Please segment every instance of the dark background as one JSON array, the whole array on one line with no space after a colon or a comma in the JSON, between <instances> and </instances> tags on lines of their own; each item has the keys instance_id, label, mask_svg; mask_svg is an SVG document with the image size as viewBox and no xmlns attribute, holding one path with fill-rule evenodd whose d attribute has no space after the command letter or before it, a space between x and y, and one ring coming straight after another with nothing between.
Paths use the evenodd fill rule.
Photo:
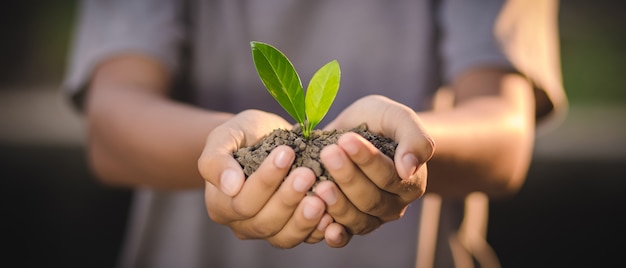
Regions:
<instances>
[{"instance_id":1,"label":"dark background","mask_svg":"<svg viewBox=\"0 0 626 268\"><path fill-rule=\"evenodd\" d=\"M518 195L511 199L491 201L488 239L505 267L567 267L571 266L610 267L624 266L623 250L626 203L626 91L622 82L625 74L623 64L626 54L626 27L625 4L619 1L602 0L598 1L566 0L560 4L561 51L564 83L571 105L569 115L560 127L547 135L538 137L534 159L526 183ZM118 252L130 198L129 191L99 185L88 169L83 149L82 124L67 104L57 98L58 86L64 73L75 13L75 1L45 1L27 0L5 2L0 10L0 167L1 224L4 261L26 267L45 264L60 267L112 267Z\"/></svg>"}]
</instances>

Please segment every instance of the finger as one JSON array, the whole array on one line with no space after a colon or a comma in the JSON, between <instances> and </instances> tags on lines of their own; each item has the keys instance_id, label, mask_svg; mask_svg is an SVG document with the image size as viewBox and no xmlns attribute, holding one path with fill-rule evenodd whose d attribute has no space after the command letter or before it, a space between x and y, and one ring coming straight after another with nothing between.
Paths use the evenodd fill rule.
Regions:
<instances>
[{"instance_id":1,"label":"finger","mask_svg":"<svg viewBox=\"0 0 626 268\"><path fill-rule=\"evenodd\" d=\"M337 144L348 156L352 162L356 164L361 171L379 188L389 192L398 192L400 189L400 184L401 180L398 176L392 159L391 159L385 155L377 148L363 137L355 133L348 132L344 134L338 139Z\"/></svg>"},{"instance_id":2,"label":"finger","mask_svg":"<svg viewBox=\"0 0 626 268\"><path fill-rule=\"evenodd\" d=\"M327 213L325 213L322 217L315 230L306 238L305 243L313 244L316 243L320 242L325 239L324 238L324 234L327 227L327 226L333 222L333 218Z\"/></svg>"},{"instance_id":3,"label":"finger","mask_svg":"<svg viewBox=\"0 0 626 268\"><path fill-rule=\"evenodd\" d=\"M235 149L253 145L277 128L291 129L292 127L287 121L278 115L253 109L243 111L230 120L214 129L209 135L205 147L209 149L214 148L222 148L232 153Z\"/></svg>"},{"instance_id":4,"label":"finger","mask_svg":"<svg viewBox=\"0 0 626 268\"><path fill-rule=\"evenodd\" d=\"M233 158L232 153L240 146L240 142L244 139L244 133L224 126L219 126L208 136L205 148L198 160L198 169L202 177L209 183L213 185L229 196L235 196L240 190L245 180L245 176L241 167L237 161Z\"/></svg>"},{"instance_id":5,"label":"finger","mask_svg":"<svg viewBox=\"0 0 626 268\"><path fill-rule=\"evenodd\" d=\"M207 183L209 183L220 189L225 194L232 197L238 194L244 184L245 176L241 167L233 157L232 154L228 153L209 152L205 151L198 161L198 170Z\"/></svg>"},{"instance_id":6,"label":"finger","mask_svg":"<svg viewBox=\"0 0 626 268\"><path fill-rule=\"evenodd\" d=\"M243 219L243 217L236 215L231 211L230 206L232 198L224 193L214 185L210 183L206 182L205 185L205 203L208 214L211 220L219 224L227 224L237 220Z\"/></svg>"},{"instance_id":7,"label":"finger","mask_svg":"<svg viewBox=\"0 0 626 268\"><path fill-rule=\"evenodd\" d=\"M386 98L381 98L380 101L390 104L380 116L380 120L375 120L378 124L367 125L372 131L395 140L398 144L394 158L399 176L404 180L410 179L421 166L431 159L434 153L434 142L431 137L427 134L420 119L414 111L410 108Z\"/></svg>"},{"instance_id":8,"label":"finger","mask_svg":"<svg viewBox=\"0 0 626 268\"><path fill-rule=\"evenodd\" d=\"M284 228L285 224L289 221L297 207L313 184L316 178L312 170L305 168L297 168L290 172L288 176L276 192L259 212L256 216L245 222L245 228L241 231L246 234L247 238L267 238L275 235Z\"/></svg>"},{"instance_id":9,"label":"finger","mask_svg":"<svg viewBox=\"0 0 626 268\"><path fill-rule=\"evenodd\" d=\"M351 239L353 235L346 231L346 229L340 224L336 223L332 223L326 228L325 235L325 240L327 244L331 247L335 248L339 248L343 247L348 244Z\"/></svg>"},{"instance_id":10,"label":"finger","mask_svg":"<svg viewBox=\"0 0 626 268\"><path fill-rule=\"evenodd\" d=\"M254 217L276 191L283 181L290 169L295 157L295 152L288 146L283 145L275 148L261 164L257 170L249 176L238 195L233 197L232 204L233 211L239 216L248 217Z\"/></svg>"},{"instance_id":11,"label":"finger","mask_svg":"<svg viewBox=\"0 0 626 268\"><path fill-rule=\"evenodd\" d=\"M400 129L401 133L398 134L399 138L397 138L398 143L394 157L394 161L397 167L397 171L400 177L404 180L409 180L414 179L415 174L425 163L431 159L434 153L434 142L426 134L418 135L411 135L410 132L416 130L408 128L410 129Z\"/></svg>"},{"instance_id":12,"label":"finger","mask_svg":"<svg viewBox=\"0 0 626 268\"><path fill-rule=\"evenodd\" d=\"M364 174L361 171L338 145L333 144L325 147L320 153L320 157L324 165L333 178L341 190L349 200L358 210L386 221L397 219L397 213L404 205L397 195L382 190ZM333 212L332 214L336 221L339 221Z\"/></svg>"},{"instance_id":13,"label":"finger","mask_svg":"<svg viewBox=\"0 0 626 268\"><path fill-rule=\"evenodd\" d=\"M291 129L291 125L285 120L277 115L257 110L247 110L238 114L232 119L214 129L207 137L204 149L198 160L198 168L203 178L208 182L214 185L230 196L235 196L241 188L245 178L239 164L232 156L237 149L247 146L252 146L273 130L277 128Z\"/></svg>"},{"instance_id":14,"label":"finger","mask_svg":"<svg viewBox=\"0 0 626 268\"><path fill-rule=\"evenodd\" d=\"M368 178L381 189L399 196L404 203L409 203L423 195L425 188L425 176L421 177L416 177L416 170L408 179L404 180L399 177L393 161L385 155L377 148L363 137L355 133L346 133L339 138L337 143L365 175Z\"/></svg>"},{"instance_id":15,"label":"finger","mask_svg":"<svg viewBox=\"0 0 626 268\"><path fill-rule=\"evenodd\" d=\"M283 229L274 236L267 240L273 245L280 248L292 248L305 241L317 226L324 213L325 205L323 201L317 197L313 196L305 196L302 200L295 212L293 217L289 220Z\"/></svg>"},{"instance_id":16,"label":"finger","mask_svg":"<svg viewBox=\"0 0 626 268\"><path fill-rule=\"evenodd\" d=\"M334 221L346 227L351 234L366 234L381 226L381 221L376 217L362 212L353 205L341 192L333 182L329 181L321 181L315 188L315 192L326 204L328 213L333 217Z\"/></svg>"},{"instance_id":17,"label":"finger","mask_svg":"<svg viewBox=\"0 0 626 268\"><path fill-rule=\"evenodd\" d=\"M403 179L410 179L420 166L427 162L433 155L435 146L433 140L426 132L420 119L415 112L409 107L383 96L377 95L372 95L360 99L346 109L334 120L326 127L330 129L337 128L348 129L366 121L369 130L392 139L399 143L394 158L399 176ZM413 159L406 155L413 155Z\"/></svg>"}]
</instances>

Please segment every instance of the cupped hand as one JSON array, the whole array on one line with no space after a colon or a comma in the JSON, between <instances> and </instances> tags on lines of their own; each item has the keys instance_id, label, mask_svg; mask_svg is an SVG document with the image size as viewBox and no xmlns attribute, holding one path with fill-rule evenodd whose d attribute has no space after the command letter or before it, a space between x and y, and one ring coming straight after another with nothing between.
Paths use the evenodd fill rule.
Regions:
<instances>
[{"instance_id":1,"label":"cupped hand","mask_svg":"<svg viewBox=\"0 0 626 268\"><path fill-rule=\"evenodd\" d=\"M237 149L255 144L276 128L291 129L291 125L285 120L277 115L256 110L248 110L238 114L230 120L214 129L207 138L206 144L198 163L199 171L206 182L205 191L205 201L209 216L215 222L229 226L239 239L264 239L276 247L285 248L293 247L303 242L314 243L324 240L324 232L329 223L330 216L325 213L325 203L318 197L306 194L315 181L315 174L309 168L297 168L289 172L295 157L294 151L288 146L279 146L272 151L255 172L246 179L242 169L237 161L233 158L233 154Z\"/></svg>"},{"instance_id":2,"label":"cupped hand","mask_svg":"<svg viewBox=\"0 0 626 268\"><path fill-rule=\"evenodd\" d=\"M434 153L434 143L425 131L419 118L413 110L406 106L382 96L374 95L359 99L346 109L325 128L328 129L349 129L366 122L369 130L399 142L393 160L386 156L367 140L355 133L347 133L342 135L336 144L325 147L321 153L321 159L325 167L335 180L335 183L328 181L318 184L314 191L326 204L328 213L351 234L366 234L377 228L383 223L401 218L409 204L422 196L425 192L427 180L427 163ZM327 227L326 240L338 239L336 232L332 234Z\"/></svg>"}]
</instances>

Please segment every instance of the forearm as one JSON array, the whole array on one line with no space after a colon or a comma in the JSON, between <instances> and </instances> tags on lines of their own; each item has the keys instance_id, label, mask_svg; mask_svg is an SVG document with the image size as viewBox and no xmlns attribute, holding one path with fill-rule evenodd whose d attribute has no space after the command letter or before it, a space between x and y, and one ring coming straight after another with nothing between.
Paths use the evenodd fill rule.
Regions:
<instances>
[{"instance_id":1,"label":"forearm","mask_svg":"<svg viewBox=\"0 0 626 268\"><path fill-rule=\"evenodd\" d=\"M525 178L530 161L534 139L534 101L530 84L521 76L510 74L499 76L488 73L490 83L479 85L495 88L477 96L463 96L452 109L437 110L421 113L420 117L436 144L435 154L428 165L428 184L427 191L435 192L447 197L462 198L472 191L482 191L493 197L506 196L518 190ZM474 82L465 80L459 83L469 82L470 86L478 86Z\"/></svg>"},{"instance_id":2,"label":"forearm","mask_svg":"<svg viewBox=\"0 0 626 268\"><path fill-rule=\"evenodd\" d=\"M136 67L133 63L123 62L102 68L95 75L88 97L87 113L89 138L88 143L90 163L98 178L107 183L125 186L135 186L154 187L164 189L177 189L204 186L204 182L197 169L197 160L204 146L206 137L213 128L230 118L230 114L207 111L170 100L165 93L166 81L149 82L145 80L125 77L119 73L124 71L124 64Z\"/></svg>"}]
</instances>

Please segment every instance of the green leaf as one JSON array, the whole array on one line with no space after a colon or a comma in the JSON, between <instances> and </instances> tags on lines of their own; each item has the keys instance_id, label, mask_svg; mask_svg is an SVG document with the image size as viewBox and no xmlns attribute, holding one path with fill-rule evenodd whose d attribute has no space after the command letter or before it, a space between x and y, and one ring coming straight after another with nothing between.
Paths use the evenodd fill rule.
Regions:
<instances>
[{"instance_id":1,"label":"green leaf","mask_svg":"<svg viewBox=\"0 0 626 268\"><path fill-rule=\"evenodd\" d=\"M322 67L314 74L307 88L305 103L306 112L308 123L308 131L313 130L326 114L334 100L339 88L341 72L340 67L337 61L333 60Z\"/></svg>"},{"instance_id":2,"label":"green leaf","mask_svg":"<svg viewBox=\"0 0 626 268\"><path fill-rule=\"evenodd\" d=\"M259 76L269 92L278 102L304 129L305 115L305 105L303 88L299 77L295 69L292 64L284 54L274 47L268 44L252 41L251 46L254 63Z\"/></svg>"}]
</instances>

